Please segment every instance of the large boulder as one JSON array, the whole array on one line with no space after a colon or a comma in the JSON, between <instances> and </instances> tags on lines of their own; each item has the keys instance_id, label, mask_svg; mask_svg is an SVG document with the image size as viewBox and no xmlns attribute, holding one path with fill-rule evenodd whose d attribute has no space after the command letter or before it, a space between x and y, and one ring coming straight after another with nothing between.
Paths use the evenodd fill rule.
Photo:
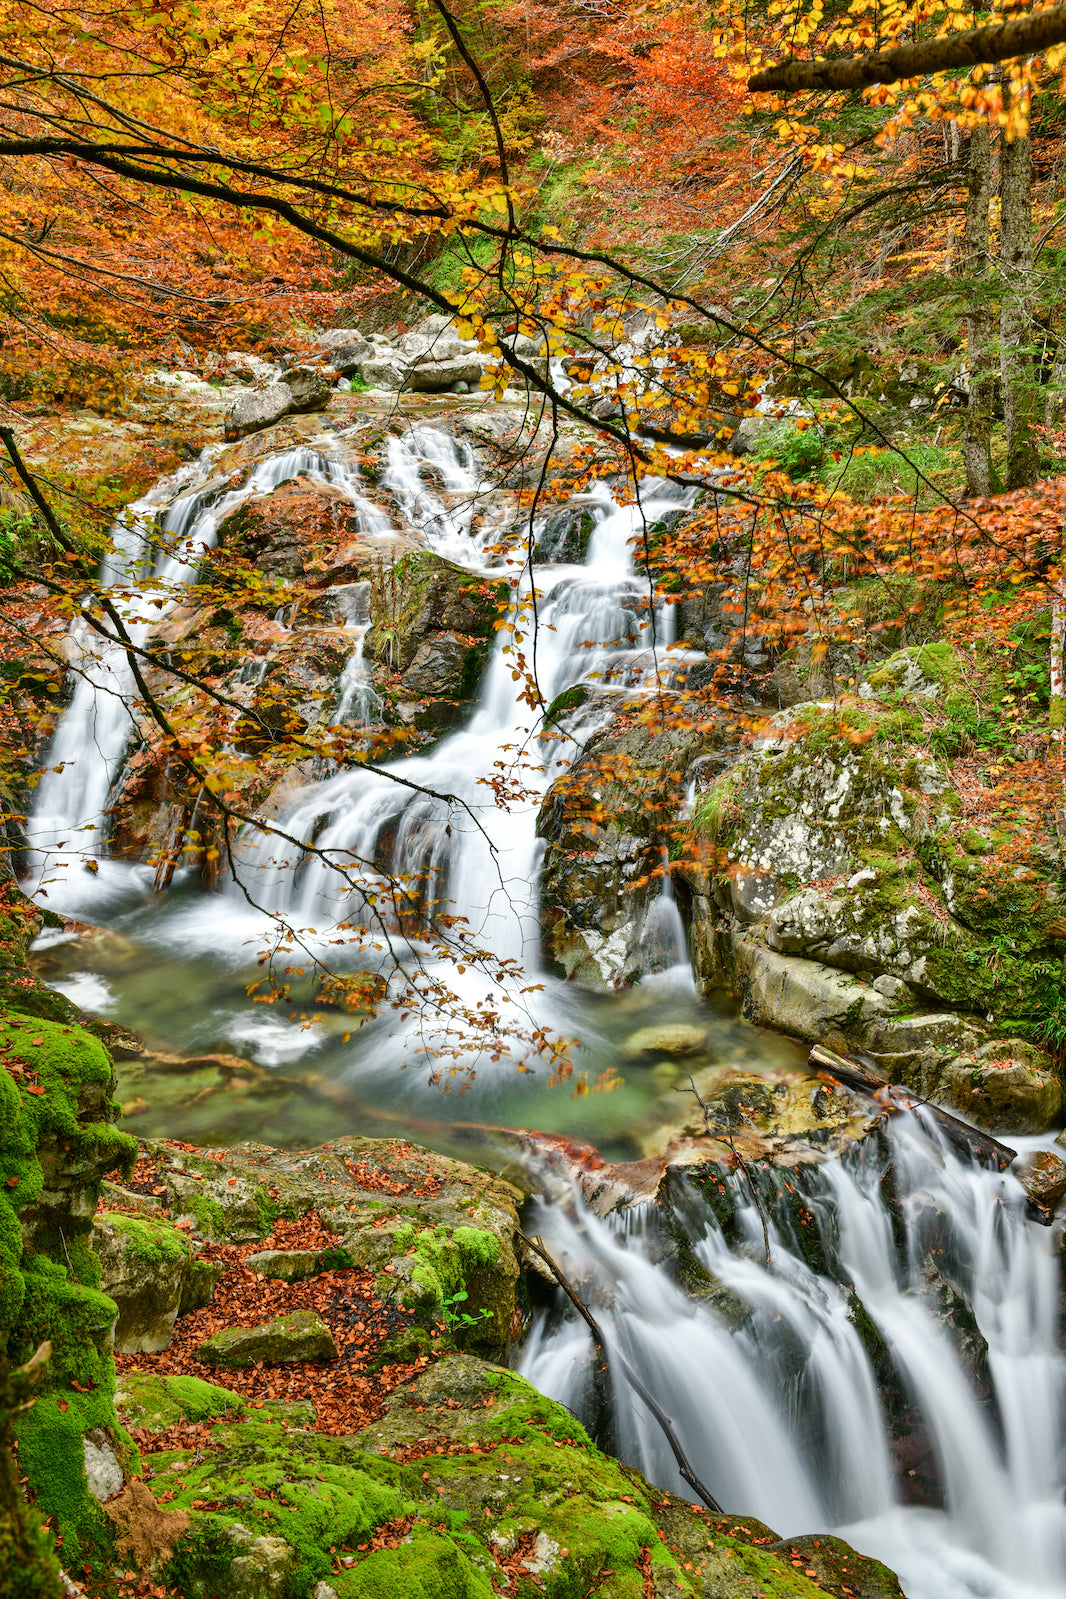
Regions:
<instances>
[{"instance_id":1,"label":"large boulder","mask_svg":"<svg viewBox=\"0 0 1066 1599\"><path fill-rule=\"evenodd\" d=\"M181 1304L185 1278L192 1259L190 1245L181 1232L163 1222L110 1213L94 1218L93 1243L101 1269L101 1288L115 1301L118 1313L114 1336L116 1352L123 1353L154 1352L168 1346Z\"/></svg>"},{"instance_id":2,"label":"large boulder","mask_svg":"<svg viewBox=\"0 0 1066 1599\"><path fill-rule=\"evenodd\" d=\"M963 661L944 643L899 651L874 670L850 702L800 704L774 718L755 745L697 795L688 849L679 871L689 885L696 973L706 989L728 985L741 997L747 1019L835 1049L868 1055L890 1078L947 1101L990 1128L1026 1133L1054 1124L1062 1106L1062 1087L1050 1058L1036 1050L1059 979L1053 929L1063 894L1053 844L1020 863L1012 840L1001 834L999 844L968 821L948 761L931 753L922 725L925 704L937 729L948 719L969 726L977 714Z\"/></svg>"},{"instance_id":3,"label":"large boulder","mask_svg":"<svg viewBox=\"0 0 1066 1599\"><path fill-rule=\"evenodd\" d=\"M574 1417L515 1374L464 1355L446 1355L412 1382L391 1393L379 1418L352 1435L333 1436L287 1426L267 1409L248 1411L237 1394L191 1395L188 1418L198 1420L196 1452L158 1452L148 1487L171 1515L188 1517L179 1599L209 1589L221 1599L251 1599L283 1593L297 1599L364 1599L365 1595L489 1599L493 1591L579 1595L593 1584L603 1599L623 1599L645 1590L661 1599L750 1599L767 1592L807 1599L846 1591L857 1599L903 1599L889 1570L825 1536L803 1544L803 1560L762 1524L745 1517L711 1517L600 1452ZM188 1379L170 1379L161 1422L184 1397ZM140 1374L129 1374L130 1423L146 1414L139 1400ZM152 1412L158 1408L158 1380L149 1379Z\"/></svg>"},{"instance_id":4,"label":"large boulder","mask_svg":"<svg viewBox=\"0 0 1066 1599\"><path fill-rule=\"evenodd\" d=\"M317 369L307 366L295 366L287 370L284 381L273 382L261 387L244 391L237 397L225 418L225 438L231 441L273 425L290 413L316 410L328 403L332 389L330 379Z\"/></svg>"},{"instance_id":5,"label":"large boulder","mask_svg":"<svg viewBox=\"0 0 1066 1599\"><path fill-rule=\"evenodd\" d=\"M272 425L285 416L293 407L292 392L286 383L274 382L259 388L246 390L237 397L226 416L224 424L225 436L228 440L234 440Z\"/></svg>"}]
</instances>

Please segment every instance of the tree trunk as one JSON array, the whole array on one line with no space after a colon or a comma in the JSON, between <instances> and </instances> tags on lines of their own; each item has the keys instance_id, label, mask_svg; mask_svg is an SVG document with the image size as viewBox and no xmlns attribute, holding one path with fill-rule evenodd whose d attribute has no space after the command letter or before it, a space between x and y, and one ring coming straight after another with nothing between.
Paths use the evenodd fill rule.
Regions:
<instances>
[{"instance_id":1,"label":"tree trunk","mask_svg":"<svg viewBox=\"0 0 1066 1599\"><path fill-rule=\"evenodd\" d=\"M987 496L991 491L990 438L994 382L993 319L984 284L989 268L990 138L987 122L971 130L968 141L968 184L962 269L970 302L967 324L969 391L963 443L963 455L968 495Z\"/></svg>"},{"instance_id":2,"label":"tree trunk","mask_svg":"<svg viewBox=\"0 0 1066 1599\"><path fill-rule=\"evenodd\" d=\"M1066 735L1066 682L1064 678L1064 655L1066 651L1066 582L1058 580L1053 591L1052 620L1050 650L1050 685L1049 722L1051 738L1054 743L1061 745Z\"/></svg>"},{"instance_id":3,"label":"tree trunk","mask_svg":"<svg viewBox=\"0 0 1066 1599\"><path fill-rule=\"evenodd\" d=\"M1003 142L1001 153L1001 244L1002 291L1000 349L1006 443L1006 488L1013 489L1036 482L1039 471L1039 452L1032 428L1039 420L1039 391L1033 353L1033 244L1031 186L1031 144L1028 136ZM1004 97L1010 93L1009 85L1004 84Z\"/></svg>"}]
</instances>

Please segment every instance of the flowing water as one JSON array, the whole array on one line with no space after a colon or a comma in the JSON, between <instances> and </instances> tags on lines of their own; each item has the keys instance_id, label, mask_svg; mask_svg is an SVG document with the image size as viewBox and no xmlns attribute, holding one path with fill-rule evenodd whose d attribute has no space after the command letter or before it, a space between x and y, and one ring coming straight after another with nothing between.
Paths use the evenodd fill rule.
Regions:
<instances>
[{"instance_id":1,"label":"flowing water","mask_svg":"<svg viewBox=\"0 0 1066 1599\"><path fill-rule=\"evenodd\" d=\"M1023 1191L1015 1179L966 1164L914 1117L893 1126L889 1152L863 1146L844 1159L827 1160L807 1182L818 1227L816 1250L790 1223L782 1182L763 1184L761 1212L744 1182L734 1183L735 1220L728 1239L694 1189L682 1214L693 1251L717 1285L717 1308L684 1295L661 1264L669 1246L654 1216L637 1211L605 1223L590 1213L575 1190L538 1203L530 1222L593 1307L609 1352L629 1361L673 1421L690 1463L728 1512L760 1517L786 1537L828 1528L896 1570L910 1599L1025 1599L1066 1593L1066 1364L1058 1346L1060 1278L1056 1237L1026 1216ZM587 1418L595 1417L590 1334L564 1301L540 1314L524 1351L520 1369L539 1388ZM610 1399L618 1452L659 1484L685 1491L661 1431L638 1396L612 1371ZM886 1200L885 1169L893 1167L898 1207ZM763 1218L768 1223L770 1264L766 1260Z\"/></svg>"},{"instance_id":2,"label":"flowing water","mask_svg":"<svg viewBox=\"0 0 1066 1599\"><path fill-rule=\"evenodd\" d=\"M231 1132L292 1143L321 1141L343 1127L406 1132L444 1144L458 1115L590 1133L607 1153L639 1153L635 1132L663 1122L677 1068L626 1066L619 1091L574 1102L514 1067L528 1063L523 1034L534 1023L582 1039L579 1064L592 1073L623 1060L625 1036L652 1021L693 1021L706 1029L708 1058L770 1068L797 1062L792 1045L756 1034L695 996L678 908L667 890L643 914L648 978L627 995L589 994L540 973L536 815L548 786L573 758L578 742L540 735L507 646L534 651L543 702L583 678L598 686L578 736L599 726L611 693L650 691L671 671L671 614L648 612L630 551L634 533L682 501L670 484L646 484L642 506L619 505L602 486L581 501L595 523L584 563L528 565L505 551L514 506L485 486L472 448L429 426L390 441L377 505L337 444L291 451L260 464L237 489L211 480L211 454L133 506L118 527L106 572L132 643L142 645L236 506L303 472L348 497L368 540L403 532L474 573L511 584L514 631L500 634L469 722L428 751L375 770L348 768L289 796L265 826L238 838L238 881L209 896L181 870L166 896L152 894L153 868L108 859L105 808L131 741L134 686L127 655L79 620L71 641L82 672L53 744L30 830L33 887L50 906L109 929L93 943L53 932L41 957L58 988L169 1049L237 1051L309 1088ZM1052 1233L1027 1219L1017 1182L961 1163L916 1121L898 1121L885 1143L824 1164L807 1179L821 1245L814 1254L792 1224L783 1188L762 1194L771 1243L766 1263L760 1209L740 1186L728 1235L694 1188L682 1215L691 1253L718 1288L704 1303L676 1287L654 1214L601 1222L567 1189L530 1221L594 1303L610 1349L625 1355L674 1420L698 1472L730 1511L759 1516L786 1536L831 1528L898 1570L910 1599L1012 1599L1066 1595L1064 1368L1057 1344L1060 1280ZM349 969L381 962L382 926L367 898L391 873L416 883L424 902L446 898L476 950L463 976L439 962L424 928L406 926L402 947L423 972L447 978L467 1006L493 1005L513 1042L496 1064L480 1059L478 1080L462 1107L427 1087L426 1038L384 1017L348 1036L345 1017L300 1019L249 1004L244 988L284 922L313 950L336 947L338 924L354 924L358 938L340 957ZM521 1367L540 1388L591 1417L594 1403L588 1333L561 1304L538 1315ZM613 1389L611 1432L619 1452L664 1486L683 1489L657 1427L629 1389ZM345 621L352 645L331 719L357 728L381 711L362 653L369 619L367 586L349 585ZM165 1109L172 1136L223 1137L217 1099L199 1114L179 1099ZM898 1207L885 1200L884 1166L891 1157ZM455 1043L451 1023L445 1018L430 1043ZM315 857L281 837L316 840ZM492 783L511 791L510 803L497 805Z\"/></svg>"}]
</instances>

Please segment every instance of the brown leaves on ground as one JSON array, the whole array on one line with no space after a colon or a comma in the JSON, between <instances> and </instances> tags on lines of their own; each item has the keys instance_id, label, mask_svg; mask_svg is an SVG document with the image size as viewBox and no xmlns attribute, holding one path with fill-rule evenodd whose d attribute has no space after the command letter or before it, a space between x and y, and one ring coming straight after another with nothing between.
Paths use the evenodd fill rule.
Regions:
<instances>
[{"instance_id":1,"label":"brown leaves on ground","mask_svg":"<svg viewBox=\"0 0 1066 1599\"><path fill-rule=\"evenodd\" d=\"M379 1417L386 1396L430 1364L433 1356L425 1353L412 1362L385 1365L378 1373L367 1370L385 1340L410 1328L413 1313L377 1292L374 1273L359 1267L328 1271L302 1282L289 1284L265 1279L242 1264L247 1256L264 1248L324 1250L337 1247L338 1239L324 1228L316 1212L294 1222L278 1221L271 1239L243 1246L206 1245L200 1258L222 1262L226 1268L209 1306L178 1319L171 1345L159 1353L115 1357L118 1370L143 1370L165 1375L193 1375L213 1381L242 1395L256 1409L270 1402L311 1402L318 1411L317 1431L340 1434L361 1430ZM337 1361L254 1365L237 1369L209 1367L196 1359L196 1350L207 1338L226 1328L256 1326L300 1309L316 1311L329 1326L340 1354ZM143 1450L154 1452L161 1446L149 1433L134 1433Z\"/></svg>"},{"instance_id":2,"label":"brown leaves on ground","mask_svg":"<svg viewBox=\"0 0 1066 1599\"><path fill-rule=\"evenodd\" d=\"M170 1555L177 1541L189 1527L190 1519L186 1512L162 1510L143 1480L133 1478L122 1491L103 1506L104 1514L115 1524L117 1549L121 1554L130 1556L139 1570L147 1570L157 1561Z\"/></svg>"}]
</instances>

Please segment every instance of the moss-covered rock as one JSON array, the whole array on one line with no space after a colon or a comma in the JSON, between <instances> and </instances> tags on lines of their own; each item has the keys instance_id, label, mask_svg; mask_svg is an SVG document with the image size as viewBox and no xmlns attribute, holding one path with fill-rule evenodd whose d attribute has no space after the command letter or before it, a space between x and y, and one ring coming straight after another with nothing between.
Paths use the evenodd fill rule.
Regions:
<instances>
[{"instance_id":1,"label":"moss-covered rock","mask_svg":"<svg viewBox=\"0 0 1066 1599\"><path fill-rule=\"evenodd\" d=\"M93 1226L93 1246L101 1266L101 1288L114 1300L119 1314L114 1333L114 1346L119 1353L162 1350L170 1342L193 1254L183 1233L161 1221L146 1221L112 1212L95 1218Z\"/></svg>"},{"instance_id":2,"label":"moss-covered rock","mask_svg":"<svg viewBox=\"0 0 1066 1599\"><path fill-rule=\"evenodd\" d=\"M241 1561L259 1562L260 1592L270 1592L271 1571L284 1571L291 1599L394 1599L483 1599L510 1587L556 1599L583 1599L591 1586L606 1599L643 1599L650 1589L661 1599L755 1599L762 1594L799 1599L840 1592L838 1569L824 1585L772 1546L775 1534L755 1523L715 1517L650 1485L596 1450L574 1418L514 1374L465 1356L446 1356L409 1387L395 1391L382 1418L351 1437L327 1437L258 1418L217 1422L192 1463L186 1450L153 1455L152 1492L190 1520L166 1570L168 1591L180 1599L243 1595L251 1571ZM863 1599L900 1599L887 1571L839 1546L844 1575Z\"/></svg>"},{"instance_id":3,"label":"moss-covered rock","mask_svg":"<svg viewBox=\"0 0 1066 1599\"><path fill-rule=\"evenodd\" d=\"M1029 1059L971 1092L985 1055L1020 1062L1012 1037L1034 1045L1051 1036L1066 1008L1066 979L1050 941L1064 886L1046 856L1019 864L1013 838L988 839L966 824L943 737L937 742L929 730L969 726L980 710L965 661L945 642L898 651L867 677L860 698L799 706L773 719L764 736L697 798L683 873L691 893L695 966L704 987L728 984L740 995L748 1019L839 1050L867 1054L891 1077L978 1113L988 1125L1019 1131L1053 1124L1063 1099L1051 1061Z\"/></svg>"},{"instance_id":4,"label":"moss-covered rock","mask_svg":"<svg viewBox=\"0 0 1066 1599\"><path fill-rule=\"evenodd\" d=\"M270 1322L251 1327L237 1327L225 1329L213 1335L198 1346L195 1357L207 1365L240 1368L259 1363L271 1364L336 1359L338 1352L329 1327L315 1312L298 1310Z\"/></svg>"}]
</instances>

